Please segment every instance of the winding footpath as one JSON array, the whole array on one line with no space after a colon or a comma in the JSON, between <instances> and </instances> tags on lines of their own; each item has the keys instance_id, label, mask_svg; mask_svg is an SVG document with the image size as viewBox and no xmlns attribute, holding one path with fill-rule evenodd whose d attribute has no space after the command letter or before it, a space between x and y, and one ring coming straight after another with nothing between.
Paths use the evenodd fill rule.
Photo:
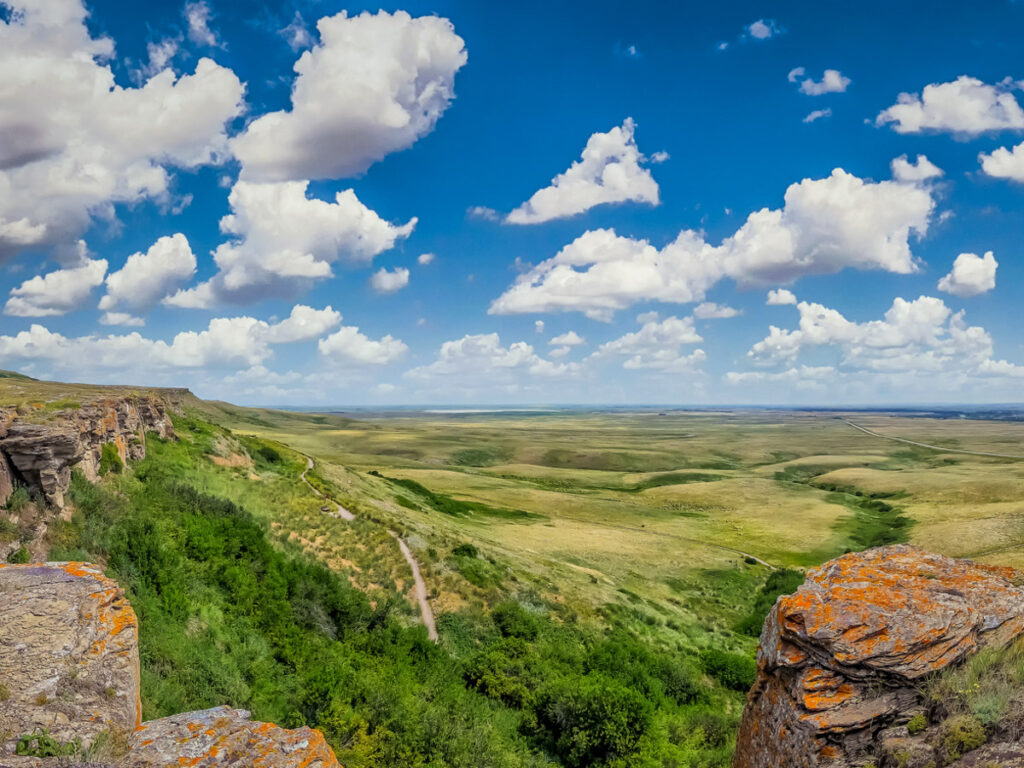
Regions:
<instances>
[{"instance_id":1,"label":"winding footpath","mask_svg":"<svg viewBox=\"0 0 1024 768\"><path fill-rule=\"evenodd\" d=\"M320 491L311 484L306 477L306 473L313 468L314 464L313 459L307 456L307 468L301 473L300 478L313 492L315 495L333 503L337 506L337 511L334 516L339 517L347 521L351 521L355 520L355 515L338 503L331 499L329 499Z\"/></svg>"},{"instance_id":2,"label":"winding footpath","mask_svg":"<svg viewBox=\"0 0 1024 768\"><path fill-rule=\"evenodd\" d=\"M426 626L429 639L435 643L439 642L435 619L429 601L427 588L418 564L406 542L394 530L388 530L389 534L395 539L404 558L411 569L414 581L414 591L419 608L422 622ZM349 521L356 520L355 515L340 504L326 496L311 484L306 477L306 473L314 467L314 460L307 455L307 468L301 473L300 478L313 492L317 496L336 505L337 509L336 516Z\"/></svg>"},{"instance_id":3,"label":"winding footpath","mask_svg":"<svg viewBox=\"0 0 1024 768\"><path fill-rule=\"evenodd\" d=\"M419 568L418 564L406 542L394 531L390 530L387 532L398 541L399 547L413 574L415 586L415 593L420 609L422 620L427 629L429 639L435 643L440 641L431 607L429 603L426 585Z\"/></svg>"},{"instance_id":4,"label":"winding footpath","mask_svg":"<svg viewBox=\"0 0 1024 768\"><path fill-rule=\"evenodd\" d=\"M882 434L861 426L849 420L843 419L843 422L852 427L871 436L934 450L945 453L951 453L1024 460L1024 455L1019 455L963 449L958 449L943 447L898 437Z\"/></svg>"}]
</instances>

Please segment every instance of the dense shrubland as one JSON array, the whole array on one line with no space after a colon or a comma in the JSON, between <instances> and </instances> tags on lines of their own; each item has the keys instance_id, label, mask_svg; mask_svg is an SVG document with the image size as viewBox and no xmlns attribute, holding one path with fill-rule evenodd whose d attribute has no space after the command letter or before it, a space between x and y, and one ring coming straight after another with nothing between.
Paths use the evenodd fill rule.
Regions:
<instances>
[{"instance_id":1,"label":"dense shrubland","mask_svg":"<svg viewBox=\"0 0 1024 768\"><path fill-rule=\"evenodd\" d=\"M151 438L149 456L130 472L108 471L97 486L75 476L70 496L77 511L71 521L55 527L50 558L99 561L126 588L140 620L144 716L150 718L226 703L251 710L255 718L292 726L307 724L321 728L347 768L390 766L444 768L544 766L726 766L744 689L753 671L751 657L717 650L694 656L646 639L626 621L599 626L578 621L570 608L511 596L489 611L470 610L440 616L441 645L431 644L400 597L372 602L345 578L271 532L267 524L232 501L194 486L198 467L210 470L206 455L223 435L209 425L185 420L177 427L185 439L175 444ZM241 441L256 473L295 474L281 451L251 438ZM436 494L406 487L421 503L443 505ZM472 562L478 554L468 545L449 554L454 560Z\"/></svg>"}]
</instances>

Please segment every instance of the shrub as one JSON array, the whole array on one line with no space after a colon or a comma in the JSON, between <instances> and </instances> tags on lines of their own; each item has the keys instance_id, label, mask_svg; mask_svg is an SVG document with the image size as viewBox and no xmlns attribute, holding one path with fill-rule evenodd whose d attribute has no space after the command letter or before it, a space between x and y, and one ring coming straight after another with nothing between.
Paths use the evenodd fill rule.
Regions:
<instances>
[{"instance_id":1,"label":"shrub","mask_svg":"<svg viewBox=\"0 0 1024 768\"><path fill-rule=\"evenodd\" d=\"M919 713L911 717L907 724L907 729L911 735L915 735L923 731L927 728L927 719L923 713Z\"/></svg>"},{"instance_id":2,"label":"shrub","mask_svg":"<svg viewBox=\"0 0 1024 768\"><path fill-rule=\"evenodd\" d=\"M28 549L23 545L18 549L10 554L7 559L9 563L16 564L27 564L30 560L30 554Z\"/></svg>"},{"instance_id":3,"label":"shrub","mask_svg":"<svg viewBox=\"0 0 1024 768\"><path fill-rule=\"evenodd\" d=\"M5 507L12 512L18 512L31 502L31 497L29 491L23 486L17 485L8 498Z\"/></svg>"},{"instance_id":4,"label":"shrub","mask_svg":"<svg viewBox=\"0 0 1024 768\"><path fill-rule=\"evenodd\" d=\"M462 543L453 548L452 555L458 557L466 557L475 558L479 556L478 550L474 545L467 543Z\"/></svg>"},{"instance_id":5,"label":"shrub","mask_svg":"<svg viewBox=\"0 0 1024 768\"><path fill-rule=\"evenodd\" d=\"M48 730L43 729L30 734L22 735L18 740L15 751L16 755L23 756L46 757L61 757L73 755L80 751L80 744L76 742L61 743L57 741L49 734Z\"/></svg>"},{"instance_id":6,"label":"shrub","mask_svg":"<svg viewBox=\"0 0 1024 768\"><path fill-rule=\"evenodd\" d=\"M940 734L939 749L946 763L952 762L959 759L966 753L983 745L987 740L983 725L978 719L970 715L959 715L943 722L940 727Z\"/></svg>"},{"instance_id":7,"label":"shrub","mask_svg":"<svg viewBox=\"0 0 1024 768\"><path fill-rule=\"evenodd\" d=\"M12 521L5 519L0 519L0 543L5 543L17 540L19 531L18 526Z\"/></svg>"},{"instance_id":8,"label":"shrub","mask_svg":"<svg viewBox=\"0 0 1024 768\"><path fill-rule=\"evenodd\" d=\"M527 640L532 640L536 638L538 633L538 627L536 618L530 614L521 606L517 603L511 602L505 602L495 607L492 612L492 619L502 636Z\"/></svg>"},{"instance_id":9,"label":"shrub","mask_svg":"<svg viewBox=\"0 0 1024 768\"><path fill-rule=\"evenodd\" d=\"M98 471L100 475L105 475L111 472L116 473L120 473L123 468L123 464L116 446L114 443L104 443L101 447L101 454Z\"/></svg>"},{"instance_id":10,"label":"shrub","mask_svg":"<svg viewBox=\"0 0 1024 768\"><path fill-rule=\"evenodd\" d=\"M279 452L269 445L261 444L255 452L258 458L267 463L275 465L282 463L282 458Z\"/></svg>"},{"instance_id":11,"label":"shrub","mask_svg":"<svg viewBox=\"0 0 1024 768\"><path fill-rule=\"evenodd\" d=\"M541 691L537 712L538 727L542 729L551 749L571 768L598 765L625 758L635 751L641 738L648 732L653 714L653 707L640 693L602 675L591 674L580 678L558 680Z\"/></svg>"},{"instance_id":12,"label":"shrub","mask_svg":"<svg viewBox=\"0 0 1024 768\"><path fill-rule=\"evenodd\" d=\"M744 692L748 690L753 686L756 675L756 664L753 658L745 655L712 648L702 650L699 655L700 662L706 672L716 679L723 685L733 690Z\"/></svg>"}]
</instances>

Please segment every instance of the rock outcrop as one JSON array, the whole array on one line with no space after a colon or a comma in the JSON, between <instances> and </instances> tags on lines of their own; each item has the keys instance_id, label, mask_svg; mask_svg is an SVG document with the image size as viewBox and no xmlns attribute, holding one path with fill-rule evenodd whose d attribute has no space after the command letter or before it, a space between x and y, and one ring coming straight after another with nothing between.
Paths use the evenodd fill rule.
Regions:
<instances>
[{"instance_id":1,"label":"rock outcrop","mask_svg":"<svg viewBox=\"0 0 1024 768\"><path fill-rule=\"evenodd\" d=\"M247 711L223 707L141 722L137 619L121 588L95 566L82 563L51 563L36 565L1 565L0 573L0 768L47 768L80 764L92 767L155 768L186 766L197 768L341 768L320 732L307 728L287 730L269 723L251 722ZM16 755L18 742L24 738L22 752L32 752L40 737L60 747L64 758Z\"/></svg>"},{"instance_id":2,"label":"rock outcrop","mask_svg":"<svg viewBox=\"0 0 1024 768\"><path fill-rule=\"evenodd\" d=\"M4 475L14 476L41 492L49 504L58 509L64 507L64 495L69 487L72 467L78 465L88 479L97 479L104 444L114 444L122 463L145 458L145 433L152 431L165 438L173 436L173 427L164 402L155 395L97 399L54 412L30 408L0 408L0 504L6 503L12 484L3 480Z\"/></svg>"},{"instance_id":3,"label":"rock outcrop","mask_svg":"<svg viewBox=\"0 0 1024 768\"><path fill-rule=\"evenodd\" d=\"M159 768L179 764L183 757L186 765L215 766L251 766L255 768L270 768L274 766L301 766L305 768L330 768L338 766L337 760L320 732L306 727L292 730L283 729L271 723L252 722L248 711L223 706L206 710L181 714L144 723L134 737L130 755L130 765L134 768Z\"/></svg>"},{"instance_id":4,"label":"rock outcrop","mask_svg":"<svg viewBox=\"0 0 1024 768\"><path fill-rule=\"evenodd\" d=\"M59 743L78 741L86 749L102 734L125 741L140 722L137 619L121 588L93 565L68 563L42 565L0 565L0 733L3 737L0 753L13 755L18 737L44 729Z\"/></svg>"},{"instance_id":5,"label":"rock outcrop","mask_svg":"<svg viewBox=\"0 0 1024 768\"><path fill-rule=\"evenodd\" d=\"M918 688L923 680L985 647L1002 647L1024 634L1024 579L1016 571L931 554L906 546L891 546L843 556L810 571L804 584L793 594L779 599L765 622L758 654L758 675L744 710L733 768L799 768L860 766L875 763L867 754L885 738L882 730L906 721L921 708ZM904 754L910 755L919 742L906 742Z\"/></svg>"}]
</instances>

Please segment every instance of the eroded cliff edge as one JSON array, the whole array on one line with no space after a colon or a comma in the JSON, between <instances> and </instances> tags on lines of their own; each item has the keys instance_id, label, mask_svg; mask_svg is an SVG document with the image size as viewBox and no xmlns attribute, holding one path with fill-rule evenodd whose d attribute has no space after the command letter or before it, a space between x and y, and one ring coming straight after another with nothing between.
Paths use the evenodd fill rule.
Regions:
<instances>
[{"instance_id":1,"label":"eroded cliff edge","mask_svg":"<svg viewBox=\"0 0 1024 768\"><path fill-rule=\"evenodd\" d=\"M84 400L59 399L21 402L15 405L0 403L0 507L4 507L18 487L36 498L38 503L22 510L7 510L20 530L18 540L0 539L0 562L25 543L41 540L50 520L65 511L65 495L70 485L72 469L78 469L91 481L96 481L103 465L103 452L112 450L121 467L146 456L146 434L152 432L163 438L175 437L170 412L177 405L176 397L188 392L167 391L163 393L96 395Z\"/></svg>"},{"instance_id":2,"label":"eroded cliff edge","mask_svg":"<svg viewBox=\"0 0 1024 768\"><path fill-rule=\"evenodd\" d=\"M224 706L142 722L141 715L137 619L121 588L95 566L83 563L51 563L30 565L0 565L0 709L0 768L46 767L72 764L129 768L247 766L267 768L339 768L337 760L320 732L307 728L289 730L249 720L249 712Z\"/></svg>"},{"instance_id":3,"label":"eroded cliff edge","mask_svg":"<svg viewBox=\"0 0 1024 768\"><path fill-rule=\"evenodd\" d=\"M758 675L744 710L733 768L824 767L834 768L934 768L942 765L1024 767L1024 573L928 553L908 546L891 546L843 556L811 571L797 592L779 599L765 623L758 652Z\"/></svg>"}]
</instances>

